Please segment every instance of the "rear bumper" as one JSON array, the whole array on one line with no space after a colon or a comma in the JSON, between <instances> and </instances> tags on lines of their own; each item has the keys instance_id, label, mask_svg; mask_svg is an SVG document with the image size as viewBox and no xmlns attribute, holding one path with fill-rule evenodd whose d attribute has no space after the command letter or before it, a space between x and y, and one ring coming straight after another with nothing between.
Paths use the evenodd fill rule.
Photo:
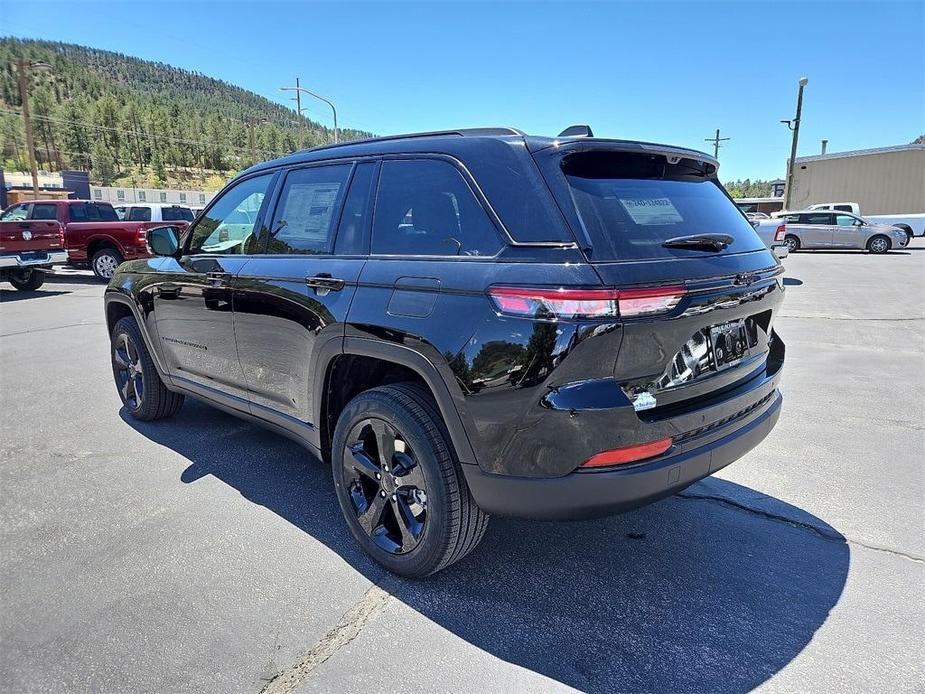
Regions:
<instances>
[{"instance_id":1,"label":"rear bumper","mask_svg":"<svg viewBox=\"0 0 925 694\"><path fill-rule=\"evenodd\" d=\"M782 397L775 388L764 405L728 426L731 431L698 447L667 455L655 461L599 471L583 471L556 478L533 478L505 476L486 473L474 465L464 465L466 480L475 501L485 511L492 514L529 518L565 520L603 516L631 510L675 493L737 460L761 442L775 425L780 414Z\"/></svg>"},{"instance_id":2,"label":"rear bumper","mask_svg":"<svg viewBox=\"0 0 925 694\"><path fill-rule=\"evenodd\" d=\"M48 266L59 264L63 264L67 262L68 256L66 251L51 251L35 257L31 254L17 254L0 256L0 268L26 268Z\"/></svg>"}]
</instances>

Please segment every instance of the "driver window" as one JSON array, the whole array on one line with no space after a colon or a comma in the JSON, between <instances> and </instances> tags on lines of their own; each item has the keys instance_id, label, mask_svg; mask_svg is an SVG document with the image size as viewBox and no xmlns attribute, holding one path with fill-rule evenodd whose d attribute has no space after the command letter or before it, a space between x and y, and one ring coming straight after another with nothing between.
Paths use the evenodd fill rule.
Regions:
<instances>
[{"instance_id":1,"label":"driver window","mask_svg":"<svg viewBox=\"0 0 925 694\"><path fill-rule=\"evenodd\" d=\"M847 215L836 215L836 225L842 227L852 227L856 225L856 220L854 217Z\"/></svg>"},{"instance_id":2,"label":"driver window","mask_svg":"<svg viewBox=\"0 0 925 694\"><path fill-rule=\"evenodd\" d=\"M19 204L10 207L0 215L0 220L5 221L20 221L26 219L28 210L28 204Z\"/></svg>"},{"instance_id":3,"label":"driver window","mask_svg":"<svg viewBox=\"0 0 925 694\"><path fill-rule=\"evenodd\" d=\"M267 174L244 180L225 192L198 220L193 230L188 252L189 255L204 254L233 255L250 253L257 238L256 224L259 213L274 174Z\"/></svg>"}]
</instances>

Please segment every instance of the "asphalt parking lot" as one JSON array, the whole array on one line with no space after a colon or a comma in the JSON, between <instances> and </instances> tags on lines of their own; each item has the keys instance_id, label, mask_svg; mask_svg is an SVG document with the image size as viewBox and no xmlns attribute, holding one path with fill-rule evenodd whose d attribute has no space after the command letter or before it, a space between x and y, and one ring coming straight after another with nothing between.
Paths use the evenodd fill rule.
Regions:
<instances>
[{"instance_id":1,"label":"asphalt parking lot","mask_svg":"<svg viewBox=\"0 0 925 694\"><path fill-rule=\"evenodd\" d=\"M389 576L356 548L339 514L328 470L290 441L189 400L175 420L141 425L124 416L112 380L101 303L103 288L87 273L65 271L29 295L4 286L0 295L0 483L0 591L0 688L6 691L223 692L298 691L745 691L922 691L925 686L925 532L925 239L916 239L910 249L881 256L856 253L800 253L786 259L788 294L776 327L787 346L784 413L769 440L718 475L648 508L610 519L560 525L493 518L484 542L467 559L429 580L413 582Z\"/></svg>"}]
</instances>

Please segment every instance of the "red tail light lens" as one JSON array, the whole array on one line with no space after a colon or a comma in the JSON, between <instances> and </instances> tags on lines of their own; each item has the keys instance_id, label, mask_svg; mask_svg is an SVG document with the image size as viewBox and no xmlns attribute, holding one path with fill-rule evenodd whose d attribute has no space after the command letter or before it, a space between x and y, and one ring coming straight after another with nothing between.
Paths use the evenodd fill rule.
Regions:
<instances>
[{"instance_id":1,"label":"red tail light lens","mask_svg":"<svg viewBox=\"0 0 925 694\"><path fill-rule=\"evenodd\" d=\"M665 438L651 442L602 452L586 460L580 467L585 468L604 467L635 462L660 455L672 447L672 438Z\"/></svg>"},{"instance_id":2,"label":"red tail light lens","mask_svg":"<svg viewBox=\"0 0 925 694\"><path fill-rule=\"evenodd\" d=\"M785 238L786 232L786 224L780 224L777 228L775 234L774 240L778 242L783 242Z\"/></svg>"},{"instance_id":3,"label":"red tail light lens","mask_svg":"<svg viewBox=\"0 0 925 694\"><path fill-rule=\"evenodd\" d=\"M489 295L496 307L501 313L534 318L582 318L635 317L667 312L674 308L687 292L686 287L678 286L620 290L610 289L550 289L500 286L489 288Z\"/></svg>"}]
</instances>

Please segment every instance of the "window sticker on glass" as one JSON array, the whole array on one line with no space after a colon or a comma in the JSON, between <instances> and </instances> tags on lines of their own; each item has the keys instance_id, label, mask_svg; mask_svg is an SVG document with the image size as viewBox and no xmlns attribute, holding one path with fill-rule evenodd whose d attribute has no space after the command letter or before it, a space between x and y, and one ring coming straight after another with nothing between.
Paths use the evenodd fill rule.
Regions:
<instances>
[{"instance_id":1,"label":"window sticker on glass","mask_svg":"<svg viewBox=\"0 0 925 694\"><path fill-rule=\"evenodd\" d=\"M641 225L658 225L682 223L683 219L668 197L660 195L658 190L651 190L647 191L639 191L639 196L632 195L635 191L620 192L619 201L636 224Z\"/></svg>"}]
</instances>

